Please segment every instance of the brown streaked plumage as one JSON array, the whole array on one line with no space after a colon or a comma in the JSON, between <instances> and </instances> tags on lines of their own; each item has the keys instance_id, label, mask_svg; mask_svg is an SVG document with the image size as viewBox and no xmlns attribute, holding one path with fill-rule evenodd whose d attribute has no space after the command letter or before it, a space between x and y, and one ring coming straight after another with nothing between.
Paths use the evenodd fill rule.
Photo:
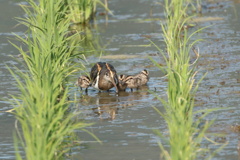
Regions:
<instances>
[{"instance_id":1,"label":"brown streaked plumage","mask_svg":"<svg viewBox=\"0 0 240 160\"><path fill-rule=\"evenodd\" d=\"M76 85L80 87L81 91L83 89L81 88L86 88L85 91L87 94L88 88L90 85L90 78L88 76L84 75L82 76L80 76L77 81L76 84Z\"/></svg>"},{"instance_id":2,"label":"brown streaked plumage","mask_svg":"<svg viewBox=\"0 0 240 160\"><path fill-rule=\"evenodd\" d=\"M127 82L126 84L125 80L127 76L125 75L119 75L118 78L119 82L117 86L119 91L125 91L125 90L127 87Z\"/></svg>"},{"instance_id":3,"label":"brown streaked plumage","mask_svg":"<svg viewBox=\"0 0 240 160\"><path fill-rule=\"evenodd\" d=\"M92 84L93 87L100 90L108 90L114 87L116 88L116 92L118 92L118 87L117 89L118 81L117 73L116 71L112 65L108 63L104 62L98 62L92 67L90 75L91 80Z\"/></svg>"},{"instance_id":4,"label":"brown streaked plumage","mask_svg":"<svg viewBox=\"0 0 240 160\"><path fill-rule=\"evenodd\" d=\"M141 79L138 78L138 77L130 75L129 75L127 76L126 77L124 81L127 85L127 89L128 88L132 89L130 90L133 91L133 88L139 89L138 88L141 84Z\"/></svg>"},{"instance_id":5,"label":"brown streaked plumage","mask_svg":"<svg viewBox=\"0 0 240 160\"><path fill-rule=\"evenodd\" d=\"M149 80L149 72L145 69L138 74L133 77L135 77L139 79L140 79L140 86L145 85L146 85Z\"/></svg>"},{"instance_id":6,"label":"brown streaked plumage","mask_svg":"<svg viewBox=\"0 0 240 160\"><path fill-rule=\"evenodd\" d=\"M140 74L134 75L130 75L126 76L124 75L120 75L119 80L122 84L126 84L126 87L131 89L132 92L134 88L138 89L139 87L144 85L148 82L149 78L149 73L145 68L144 70L139 73ZM125 90L126 89L119 84L118 88L124 88L121 90Z\"/></svg>"}]
</instances>

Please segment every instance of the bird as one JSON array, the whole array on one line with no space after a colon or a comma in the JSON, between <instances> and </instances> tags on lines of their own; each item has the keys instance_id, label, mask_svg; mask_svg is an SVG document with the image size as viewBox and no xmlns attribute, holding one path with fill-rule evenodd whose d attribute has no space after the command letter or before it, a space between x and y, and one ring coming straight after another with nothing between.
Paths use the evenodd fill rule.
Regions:
<instances>
[{"instance_id":1,"label":"bird","mask_svg":"<svg viewBox=\"0 0 240 160\"><path fill-rule=\"evenodd\" d=\"M85 90L86 94L88 92L88 88L91 84L90 83L90 78L88 76L84 75L83 75L79 77L76 83L76 85L80 87L81 91L82 89L83 88L87 88Z\"/></svg>"},{"instance_id":2,"label":"bird","mask_svg":"<svg viewBox=\"0 0 240 160\"><path fill-rule=\"evenodd\" d=\"M128 75L128 77L127 75L123 81L124 82L127 84L127 88L128 88L132 89L130 90L133 91L133 88L139 89L138 88L141 84L141 79L136 76L132 75Z\"/></svg>"},{"instance_id":3,"label":"bird","mask_svg":"<svg viewBox=\"0 0 240 160\"><path fill-rule=\"evenodd\" d=\"M124 75L120 75L119 78L119 89L125 90L126 88L130 88L132 92L134 88L138 89L141 86L146 85L149 79L149 72L145 69L139 73L135 75L127 75L129 76Z\"/></svg>"},{"instance_id":4,"label":"bird","mask_svg":"<svg viewBox=\"0 0 240 160\"><path fill-rule=\"evenodd\" d=\"M102 90L108 90L114 87L116 88L116 92L118 92L118 87L117 89L118 81L117 73L116 71L112 65L108 63L104 62L97 62L91 69L90 75L91 83L92 87L93 87L101 91Z\"/></svg>"},{"instance_id":5,"label":"bird","mask_svg":"<svg viewBox=\"0 0 240 160\"><path fill-rule=\"evenodd\" d=\"M125 91L125 90L127 87L127 83L125 82L126 76L127 75L119 75L118 78L119 82L117 86L119 91Z\"/></svg>"},{"instance_id":6,"label":"bird","mask_svg":"<svg viewBox=\"0 0 240 160\"><path fill-rule=\"evenodd\" d=\"M140 83L139 81L140 84L138 85L143 86L141 85L146 85L149 80L149 72L145 69L138 74L133 77L140 79Z\"/></svg>"}]
</instances>

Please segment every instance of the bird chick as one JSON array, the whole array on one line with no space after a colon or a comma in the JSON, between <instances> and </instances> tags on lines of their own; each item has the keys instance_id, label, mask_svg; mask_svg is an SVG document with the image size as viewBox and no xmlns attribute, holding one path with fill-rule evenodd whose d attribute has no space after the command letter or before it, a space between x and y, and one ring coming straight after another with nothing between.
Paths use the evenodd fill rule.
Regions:
<instances>
[{"instance_id":1,"label":"bird chick","mask_svg":"<svg viewBox=\"0 0 240 160\"><path fill-rule=\"evenodd\" d=\"M80 87L81 91L84 87L85 89L86 94L88 92L88 88L91 84L90 83L90 78L88 76L84 75L82 76L80 76L77 81L76 84L76 85Z\"/></svg>"},{"instance_id":2,"label":"bird chick","mask_svg":"<svg viewBox=\"0 0 240 160\"><path fill-rule=\"evenodd\" d=\"M149 72L145 69L138 74L133 77L135 77L141 80L140 81L139 83L141 84L139 84L140 86L145 85L146 85L149 80Z\"/></svg>"},{"instance_id":3,"label":"bird chick","mask_svg":"<svg viewBox=\"0 0 240 160\"><path fill-rule=\"evenodd\" d=\"M127 82L126 84L125 80L127 76L125 75L120 75L119 74L118 79L119 82L117 86L119 91L125 91L125 90L127 87Z\"/></svg>"},{"instance_id":4,"label":"bird chick","mask_svg":"<svg viewBox=\"0 0 240 160\"><path fill-rule=\"evenodd\" d=\"M130 75L126 76L126 77L124 81L127 85L128 86L126 87L131 89L132 92L134 88L138 89L138 88L141 84L141 79L138 78L138 77Z\"/></svg>"}]
</instances>

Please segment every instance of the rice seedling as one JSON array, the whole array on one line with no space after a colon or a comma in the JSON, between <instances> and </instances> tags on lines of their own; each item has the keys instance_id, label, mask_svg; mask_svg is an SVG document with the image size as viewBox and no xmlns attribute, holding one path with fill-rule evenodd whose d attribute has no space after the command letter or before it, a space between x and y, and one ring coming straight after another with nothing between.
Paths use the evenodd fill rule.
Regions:
<instances>
[{"instance_id":1,"label":"rice seedling","mask_svg":"<svg viewBox=\"0 0 240 160\"><path fill-rule=\"evenodd\" d=\"M163 34L167 53L165 53L155 44L154 44L161 54L166 63L166 68L163 68L156 63L152 58L152 60L160 69L166 71L168 82L167 95L168 99L164 100L157 96L156 97L161 101L167 113L164 114L155 108L160 115L163 116L166 121L169 132L169 140L165 139L158 130L157 134L164 139L170 147L169 153L160 142L159 144L165 159L183 160L191 160L196 158L201 152L207 152L207 150L199 147L200 143L204 136L206 130L213 122L206 123L202 129L198 128L201 119L214 110L205 110L205 114L197 120L194 120L194 110L193 112L195 95L199 85L204 76L197 81L195 77L198 72L196 67L199 56L196 52L197 57L193 64L190 63L191 56L190 54L194 45L201 40L199 39L192 41L191 39L195 34L204 28L200 29L190 34L184 26L191 17L187 15L187 2L183 0L172 0L174 1L165 0L165 7L167 23L162 25Z\"/></svg>"},{"instance_id":2,"label":"rice seedling","mask_svg":"<svg viewBox=\"0 0 240 160\"><path fill-rule=\"evenodd\" d=\"M66 0L66 5L65 5L68 9L67 13L70 18L71 16L71 21L74 23L87 23L96 11L96 2L92 0Z\"/></svg>"},{"instance_id":3,"label":"rice seedling","mask_svg":"<svg viewBox=\"0 0 240 160\"><path fill-rule=\"evenodd\" d=\"M21 127L21 131L17 130L17 138L15 135L15 145L16 151L18 151L21 146L25 151L25 159L33 160L44 160L61 159L66 152L68 151L69 147L66 147L66 139L73 134L75 129L83 129L90 124L75 121L76 113L69 112L70 103L68 99L69 88L66 84L69 76L77 70L77 66L73 61L73 59L80 55L73 51L75 49L74 45L69 46L69 41L71 37L67 37L66 35L70 21L64 14L66 11L63 1L53 0L41 0L37 2L33 0L27 0L29 6L21 6L28 16L25 18L18 18L19 22L28 27L28 35L25 37L21 37L16 35L17 39L27 46L28 50L24 51L21 46L14 45L20 52L24 60L25 70L21 70L15 67L14 69L9 69L16 81L21 94L13 96L13 100L12 103L15 109L15 115ZM16 154L17 159L23 159L18 152ZM22 143L20 147L18 142L19 141ZM75 42L71 41L71 45Z\"/></svg>"},{"instance_id":4,"label":"rice seedling","mask_svg":"<svg viewBox=\"0 0 240 160\"><path fill-rule=\"evenodd\" d=\"M100 1L102 0L65 0L65 7L67 8L67 12L66 12L68 17L70 17L72 23L77 23L84 24L88 23L88 21L92 19L92 18L96 12L96 8L97 4L101 5L102 6L108 11L109 11L108 6L106 1L105 4Z\"/></svg>"}]
</instances>

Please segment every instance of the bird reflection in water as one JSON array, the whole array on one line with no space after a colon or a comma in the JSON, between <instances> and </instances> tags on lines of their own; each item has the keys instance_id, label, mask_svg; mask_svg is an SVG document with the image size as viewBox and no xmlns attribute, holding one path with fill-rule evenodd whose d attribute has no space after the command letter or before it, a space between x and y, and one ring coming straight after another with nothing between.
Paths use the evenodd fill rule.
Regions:
<instances>
[{"instance_id":1,"label":"bird reflection in water","mask_svg":"<svg viewBox=\"0 0 240 160\"><path fill-rule=\"evenodd\" d=\"M86 106L83 108L87 108L91 107L92 113L87 115L94 116L92 117L96 116L102 120L112 120L116 118L118 113L118 109L125 108L139 105L137 104L142 102L138 101L144 98L143 97L148 95L148 86L141 86L141 90L137 92L130 92L120 91L117 96L115 93L107 92L97 92L99 93L93 92L96 94L92 95L93 94L83 95L80 99L79 106Z\"/></svg>"}]
</instances>

